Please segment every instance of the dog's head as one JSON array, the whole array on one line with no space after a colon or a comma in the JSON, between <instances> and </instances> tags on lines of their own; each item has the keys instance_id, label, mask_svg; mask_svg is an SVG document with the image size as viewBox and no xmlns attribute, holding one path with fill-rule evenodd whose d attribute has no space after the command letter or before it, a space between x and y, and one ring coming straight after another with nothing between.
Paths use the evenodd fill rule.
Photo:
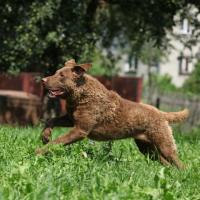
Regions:
<instances>
[{"instance_id":1,"label":"dog's head","mask_svg":"<svg viewBox=\"0 0 200 200\"><path fill-rule=\"evenodd\" d=\"M54 75L43 78L42 81L44 85L49 91L49 96L52 98L59 97L63 97L67 94L66 93L72 90L79 85L77 84L80 83L83 78L84 74L91 66L91 64L77 64L73 58L65 63L64 67L56 71L56 72Z\"/></svg>"}]
</instances>

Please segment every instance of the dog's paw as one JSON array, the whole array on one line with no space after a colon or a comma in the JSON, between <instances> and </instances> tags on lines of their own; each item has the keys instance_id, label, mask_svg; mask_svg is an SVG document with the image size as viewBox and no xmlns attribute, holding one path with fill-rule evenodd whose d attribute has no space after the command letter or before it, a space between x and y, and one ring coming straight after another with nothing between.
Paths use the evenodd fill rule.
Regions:
<instances>
[{"instance_id":1,"label":"dog's paw","mask_svg":"<svg viewBox=\"0 0 200 200\"><path fill-rule=\"evenodd\" d=\"M41 137L43 144L47 144L50 140L51 134L51 130L52 132L51 128L47 128L43 130Z\"/></svg>"},{"instance_id":2,"label":"dog's paw","mask_svg":"<svg viewBox=\"0 0 200 200\"><path fill-rule=\"evenodd\" d=\"M41 137L43 144L47 144L50 140L48 136L44 135L41 136Z\"/></svg>"}]
</instances>

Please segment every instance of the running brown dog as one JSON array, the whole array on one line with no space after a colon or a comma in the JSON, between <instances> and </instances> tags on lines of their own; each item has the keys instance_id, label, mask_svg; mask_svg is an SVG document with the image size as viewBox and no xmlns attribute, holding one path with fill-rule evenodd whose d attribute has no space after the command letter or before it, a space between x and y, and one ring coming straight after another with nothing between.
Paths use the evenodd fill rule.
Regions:
<instances>
[{"instance_id":1,"label":"running brown dog","mask_svg":"<svg viewBox=\"0 0 200 200\"><path fill-rule=\"evenodd\" d=\"M52 119L47 122L42 134L42 139L44 144L61 144L66 145L83 139L87 137L93 140L105 141L128 138L134 138L139 149L144 155L148 155L153 159L157 159L164 164L173 164L182 169L182 164L179 160L177 154L176 146L169 123L181 122L188 117L188 110L184 110L179 112L164 112L160 111L154 107L146 104L132 102L121 97L116 93L107 89L96 79L85 73L91 66L91 64L77 64L73 59L66 62L64 67L60 69L53 75L42 79L45 86L49 91L49 96L65 98L68 106L66 115L61 117ZM63 135L52 141L50 141L52 130L54 126L60 126L73 127L70 132ZM36 154L44 154L48 149L48 145L36 150Z\"/></svg>"}]
</instances>

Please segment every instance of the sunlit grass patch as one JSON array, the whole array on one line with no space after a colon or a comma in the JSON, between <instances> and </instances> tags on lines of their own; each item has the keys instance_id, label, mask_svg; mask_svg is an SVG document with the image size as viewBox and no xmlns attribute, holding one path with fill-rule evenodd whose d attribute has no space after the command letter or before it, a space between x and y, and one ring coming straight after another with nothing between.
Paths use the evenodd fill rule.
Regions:
<instances>
[{"instance_id":1,"label":"sunlit grass patch","mask_svg":"<svg viewBox=\"0 0 200 200\"><path fill-rule=\"evenodd\" d=\"M139 153L132 139L116 141L112 143L112 150L109 152L109 144L105 142L93 142L89 140L85 140L65 147L57 146L50 151L46 156L35 156L35 148L42 146L40 138L41 127L14 128L6 126L1 126L0 131L0 199L85 199L167 199L200 199L199 184L200 186L200 172L199 168L200 158L200 139L198 132L185 135L180 135L176 132L176 139L181 160L187 165L187 169L183 171L179 171L175 168L171 167L164 167L157 162L152 162ZM55 129L54 138L67 130L63 128L61 129Z\"/></svg>"}]
</instances>

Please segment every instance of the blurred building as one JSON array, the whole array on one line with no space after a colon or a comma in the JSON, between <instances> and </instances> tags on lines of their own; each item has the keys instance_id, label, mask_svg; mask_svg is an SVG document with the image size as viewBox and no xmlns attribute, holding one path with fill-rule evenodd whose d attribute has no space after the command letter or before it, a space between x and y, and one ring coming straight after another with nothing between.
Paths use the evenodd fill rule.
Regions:
<instances>
[{"instance_id":1,"label":"blurred building","mask_svg":"<svg viewBox=\"0 0 200 200\"><path fill-rule=\"evenodd\" d=\"M198 34L198 30L195 29L193 25L195 23L200 23L200 17L197 13L197 9L193 7L188 7L186 15L178 14L174 19L176 24L171 32L168 32L168 37L170 40L170 44L169 42L170 47L169 54L160 62L152 62L150 66L150 71L162 75L168 74L172 77L172 81L175 85L179 87L183 85L184 81L189 77L196 63L200 56L200 44L195 36ZM129 62L125 62L124 64L118 64L124 67L123 68L121 73L126 74L135 73L136 75L144 77L144 79L148 79L148 73L149 67L136 58L132 60L131 68ZM128 56L124 55L122 60L128 60ZM151 49L148 50L151 51Z\"/></svg>"}]
</instances>

